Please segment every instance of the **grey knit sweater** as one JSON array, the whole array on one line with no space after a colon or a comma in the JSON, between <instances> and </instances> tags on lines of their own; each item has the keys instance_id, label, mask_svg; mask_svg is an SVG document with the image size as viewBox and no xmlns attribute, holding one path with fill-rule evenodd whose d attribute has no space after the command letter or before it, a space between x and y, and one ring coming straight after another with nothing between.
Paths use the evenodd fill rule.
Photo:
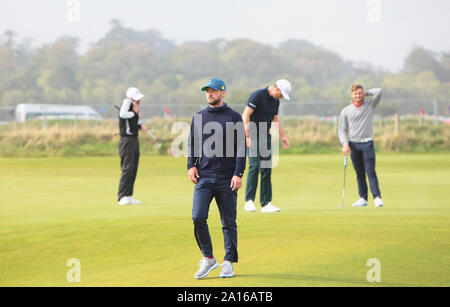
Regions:
<instances>
[{"instance_id":1,"label":"grey knit sweater","mask_svg":"<svg viewBox=\"0 0 450 307\"><path fill-rule=\"evenodd\" d=\"M381 99L382 90L378 88L372 89L366 92L366 96L362 105L358 107L352 103L343 109L340 114L339 133L340 142L344 145L348 145L349 141L356 142L364 142L373 138L373 123L374 109L379 103Z\"/></svg>"}]
</instances>

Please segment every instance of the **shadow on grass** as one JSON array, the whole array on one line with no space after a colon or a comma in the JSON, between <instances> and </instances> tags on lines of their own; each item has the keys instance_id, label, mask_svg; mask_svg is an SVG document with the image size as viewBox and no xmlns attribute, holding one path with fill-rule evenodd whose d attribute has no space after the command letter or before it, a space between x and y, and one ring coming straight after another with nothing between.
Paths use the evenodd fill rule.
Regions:
<instances>
[{"instance_id":1,"label":"shadow on grass","mask_svg":"<svg viewBox=\"0 0 450 307\"><path fill-rule=\"evenodd\" d=\"M236 274L233 279L249 278L257 280L264 279L266 280L275 279L279 282L279 287L302 287L317 286L317 283L321 283L326 287L346 287L350 286L355 287L416 287L421 285L403 284L392 282L386 282L382 281L379 283L371 283L367 281L348 278L340 278L294 274L289 274L284 273L280 274ZM219 277L207 277L208 280L217 279L224 279ZM261 284L256 286L264 286L265 281L260 281ZM255 286L253 282L248 286Z\"/></svg>"}]
</instances>

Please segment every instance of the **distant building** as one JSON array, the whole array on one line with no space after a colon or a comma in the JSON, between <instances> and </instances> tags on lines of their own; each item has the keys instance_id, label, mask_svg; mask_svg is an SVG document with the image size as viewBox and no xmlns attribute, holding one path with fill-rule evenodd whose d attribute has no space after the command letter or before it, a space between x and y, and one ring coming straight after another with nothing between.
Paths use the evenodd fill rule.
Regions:
<instances>
[{"instance_id":1,"label":"distant building","mask_svg":"<svg viewBox=\"0 0 450 307\"><path fill-rule=\"evenodd\" d=\"M15 115L16 121L21 122L38 118L42 119L43 118L49 120L55 119L88 120L103 120L99 113L89 106L81 105L65 105L43 104L17 104L15 111Z\"/></svg>"}]
</instances>

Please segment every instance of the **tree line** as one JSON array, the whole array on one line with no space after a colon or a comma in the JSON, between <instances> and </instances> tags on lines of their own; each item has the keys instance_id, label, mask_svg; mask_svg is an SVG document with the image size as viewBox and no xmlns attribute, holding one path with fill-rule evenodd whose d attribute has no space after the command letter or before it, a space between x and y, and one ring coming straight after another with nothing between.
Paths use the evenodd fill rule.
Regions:
<instances>
[{"instance_id":1,"label":"tree line","mask_svg":"<svg viewBox=\"0 0 450 307\"><path fill-rule=\"evenodd\" d=\"M419 46L414 47L404 61L403 69L397 74L377 68L369 64L353 63L344 59L337 53L312 44L304 40L288 40L276 46L245 39L226 40L218 39L205 42L188 42L178 45L162 36L160 32L153 30L140 31L125 27L119 20L112 20L110 30L83 54L78 53L79 38L65 37L33 49L30 38L18 42L14 31L8 30L0 37L0 106L13 106L19 103L46 103L103 105L116 104L123 98L126 87L136 86L146 93L147 103L164 104L200 104L204 102L199 90L208 78L219 77L225 80L229 88L228 102L243 104L253 90L266 86L280 78L289 79L293 85L293 101L335 101L349 98L349 86L356 81L370 87L383 87L385 98L446 99L450 96L450 52L437 53Z\"/></svg>"}]
</instances>

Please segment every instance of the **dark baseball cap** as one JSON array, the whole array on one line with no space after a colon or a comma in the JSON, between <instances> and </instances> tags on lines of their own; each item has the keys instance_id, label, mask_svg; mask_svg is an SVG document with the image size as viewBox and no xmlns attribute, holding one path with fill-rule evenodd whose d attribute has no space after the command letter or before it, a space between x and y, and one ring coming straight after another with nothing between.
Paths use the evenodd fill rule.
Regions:
<instances>
[{"instance_id":1,"label":"dark baseball cap","mask_svg":"<svg viewBox=\"0 0 450 307\"><path fill-rule=\"evenodd\" d=\"M212 78L214 79L210 79L202 89L202 91L206 91L209 88L215 89L217 90L224 91L226 90L226 86L224 81L220 79L216 78Z\"/></svg>"}]
</instances>

